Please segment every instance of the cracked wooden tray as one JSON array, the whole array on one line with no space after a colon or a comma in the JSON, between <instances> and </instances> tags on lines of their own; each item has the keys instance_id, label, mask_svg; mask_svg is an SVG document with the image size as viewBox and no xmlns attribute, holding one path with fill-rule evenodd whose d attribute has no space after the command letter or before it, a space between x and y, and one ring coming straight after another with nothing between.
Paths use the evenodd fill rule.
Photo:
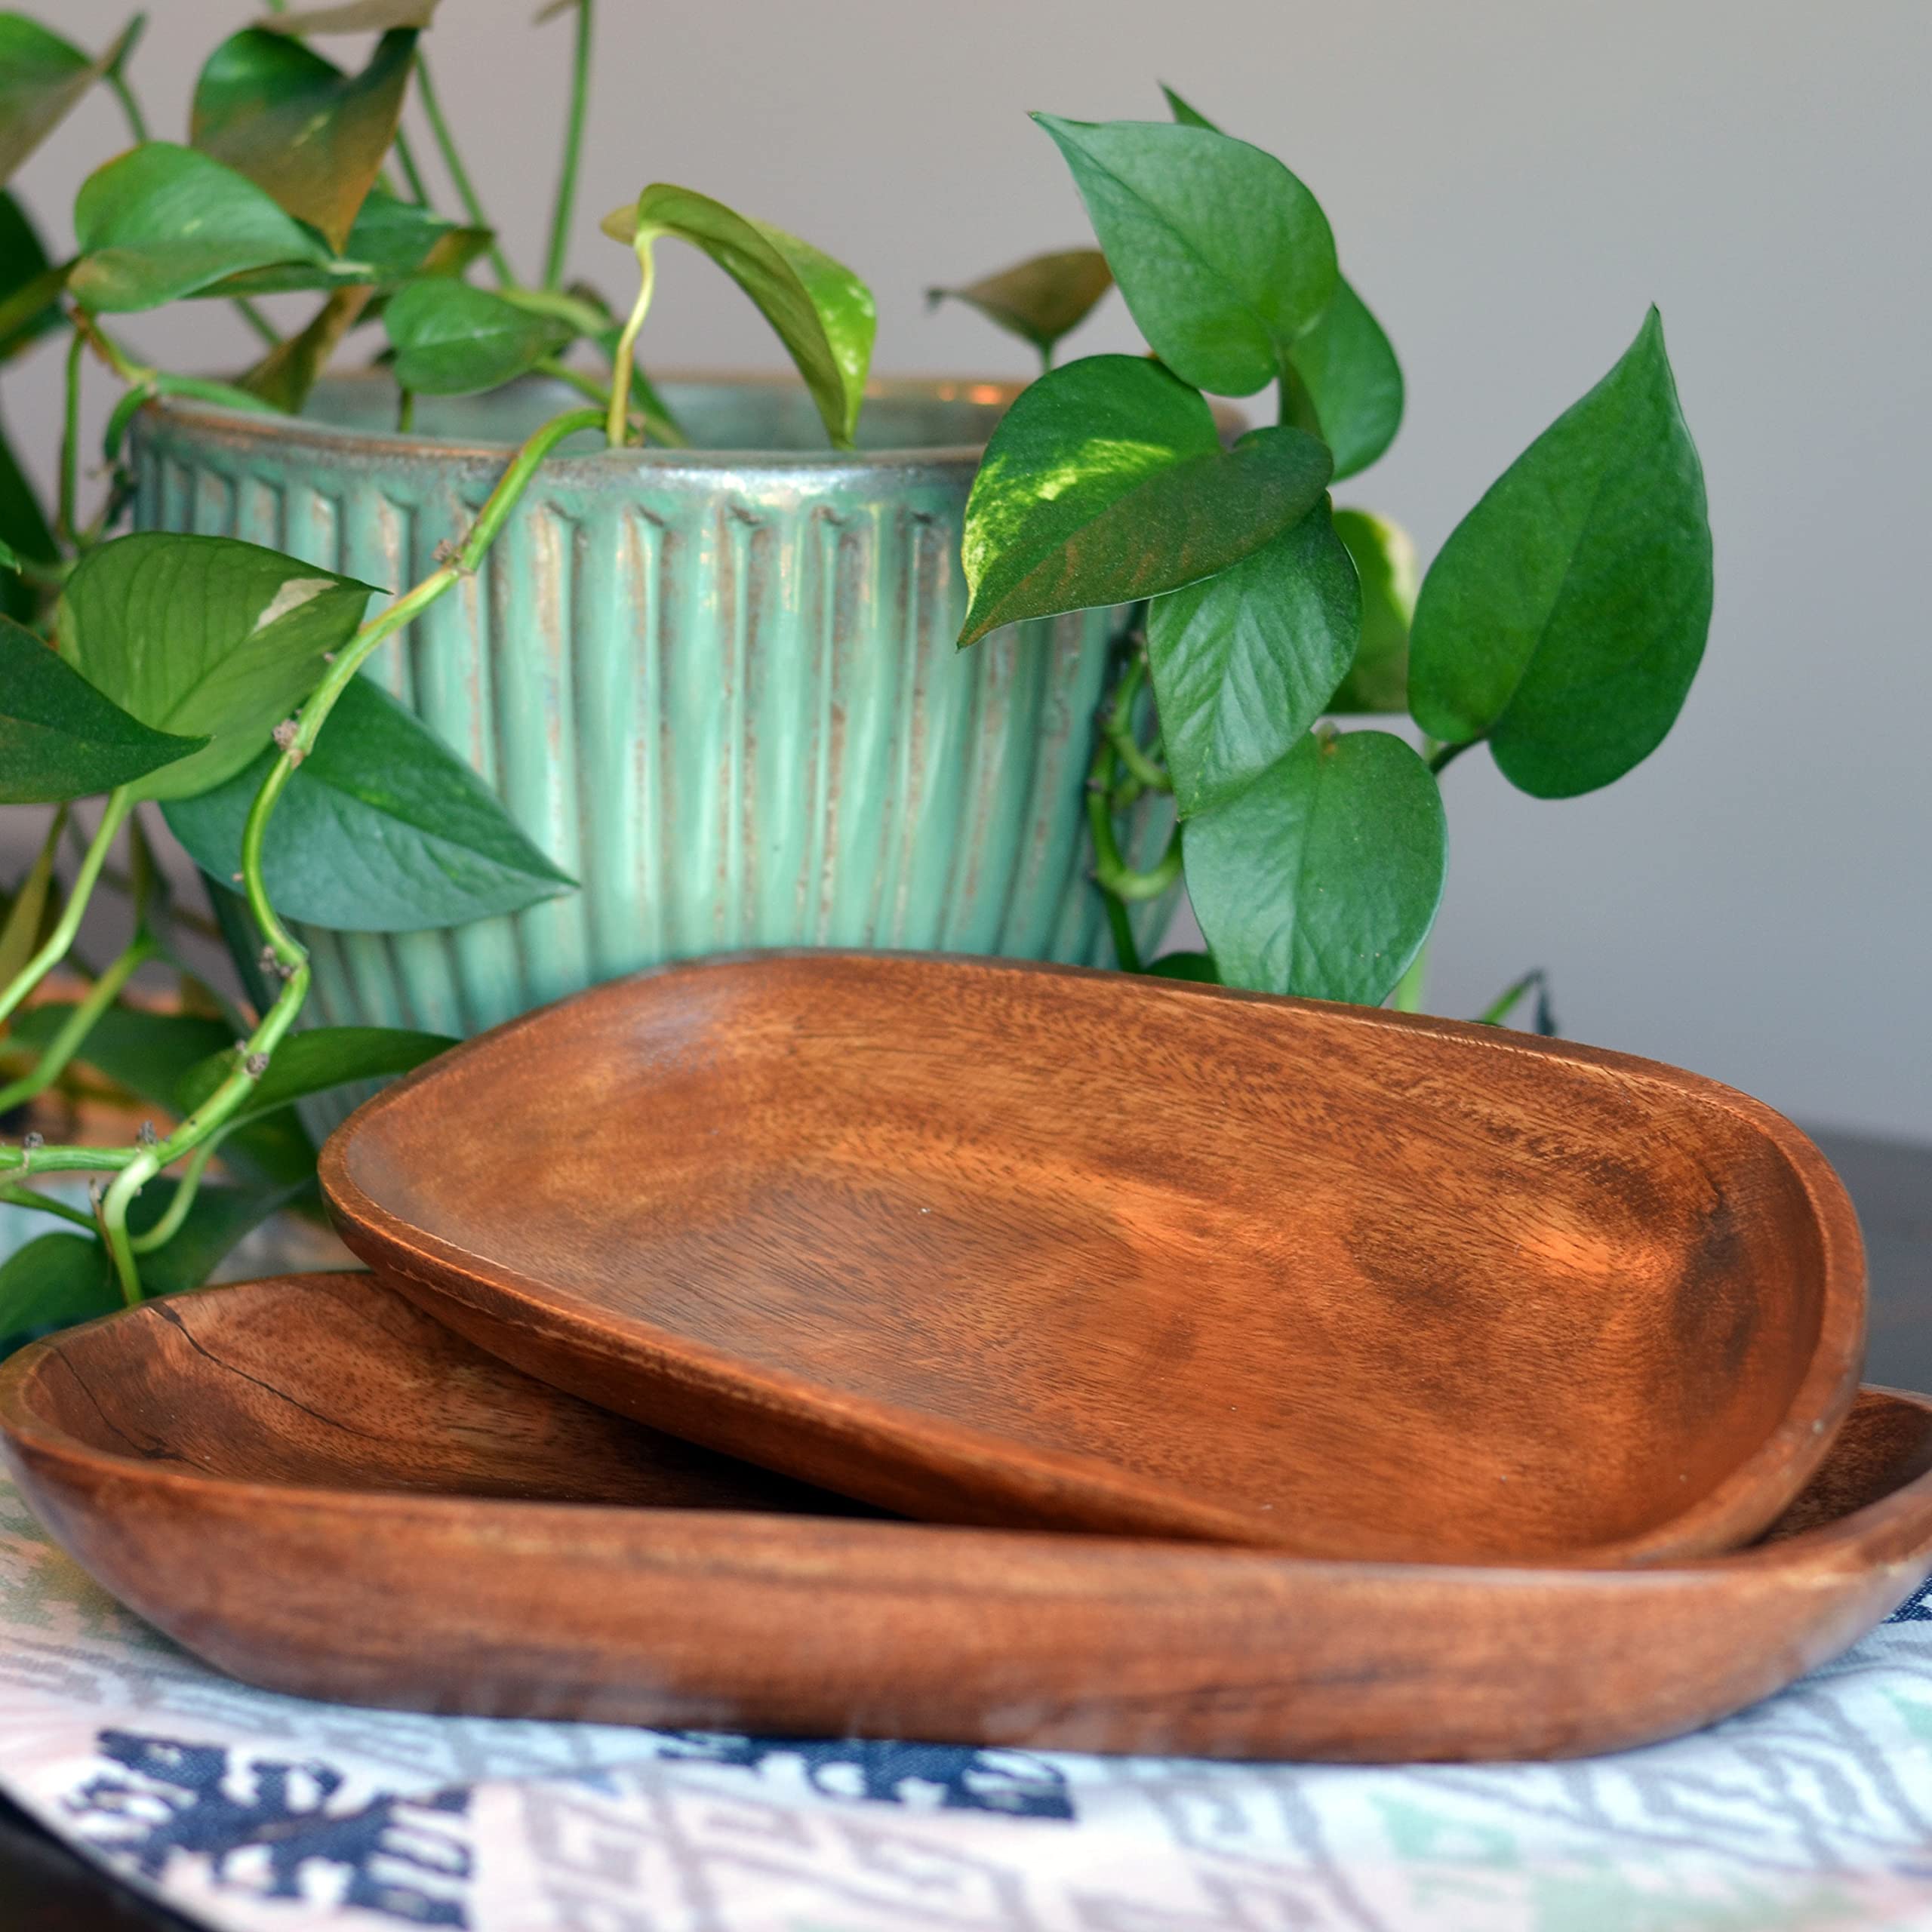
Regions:
<instances>
[{"instance_id":1,"label":"cracked wooden tray","mask_svg":"<svg viewBox=\"0 0 1932 1932\"><path fill-rule=\"evenodd\" d=\"M807 952L701 961L602 987L504 1026L442 1058L360 1109L324 1149L323 1188L349 1247L451 1327L557 1386L804 1480L926 1520L1189 1537L1370 1560L1642 1560L1734 1547L1769 1524L1817 1466L1856 1388L1864 1331L1863 1254L1850 1202L1817 1150L1770 1109L1677 1069L1499 1029L1075 969L915 956Z\"/></svg>"},{"instance_id":2,"label":"cracked wooden tray","mask_svg":"<svg viewBox=\"0 0 1932 1932\"><path fill-rule=\"evenodd\" d=\"M30 1347L0 1370L0 1444L30 1504L54 1535L105 1587L201 1657L251 1683L304 1696L428 1710L807 1735L859 1735L1094 1750L1357 1760L1524 1758L1604 1751L1683 1732L1770 1694L1853 1641L1903 1600L1932 1560L1932 1409L1925 1398L1866 1391L1774 1540L1736 1555L1651 1569L1360 1564L1186 1543L935 1527L878 1518L595 1410L485 1357L367 1275L309 1275L208 1290L146 1305Z\"/></svg>"}]
</instances>

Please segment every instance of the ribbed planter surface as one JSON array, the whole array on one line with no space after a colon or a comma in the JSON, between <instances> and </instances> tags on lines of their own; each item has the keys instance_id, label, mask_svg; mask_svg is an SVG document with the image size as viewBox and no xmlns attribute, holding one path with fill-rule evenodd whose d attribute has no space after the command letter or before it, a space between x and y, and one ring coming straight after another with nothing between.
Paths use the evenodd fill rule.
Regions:
<instances>
[{"instance_id":1,"label":"ribbed planter surface","mask_svg":"<svg viewBox=\"0 0 1932 1932\"><path fill-rule=\"evenodd\" d=\"M742 382L666 386L702 451L567 450L543 469L477 576L445 598L374 660L373 674L484 775L532 838L580 881L581 890L520 913L448 931L355 934L303 931L315 964L315 1018L471 1032L593 983L678 956L796 944L942 950L1104 964L1112 960L1084 830L1083 786L1116 613L1096 612L1015 627L960 653L961 517L978 451L1009 395L992 385L888 383L867 405L857 456L829 453L795 384ZM394 591L419 580L469 526L515 440L574 398L546 383L425 411L418 435L381 434L394 395L376 379L352 377L324 383L303 422L177 405L146 412L137 432L137 527L241 537ZM1159 801L1137 830L1137 854L1149 863L1165 839L1171 808ZM1165 902L1136 915L1149 935L1166 921Z\"/></svg>"}]
</instances>

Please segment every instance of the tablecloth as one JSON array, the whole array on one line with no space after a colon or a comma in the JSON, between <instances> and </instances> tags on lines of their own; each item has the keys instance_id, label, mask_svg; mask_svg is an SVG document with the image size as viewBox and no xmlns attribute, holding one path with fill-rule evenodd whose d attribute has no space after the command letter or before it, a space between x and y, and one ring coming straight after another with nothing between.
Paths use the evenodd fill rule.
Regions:
<instances>
[{"instance_id":1,"label":"tablecloth","mask_svg":"<svg viewBox=\"0 0 1932 1932\"><path fill-rule=\"evenodd\" d=\"M0 1481L0 1788L72 1845L220 1932L393 1932L412 1925L485 1932L1763 1932L1763 1928L1932 1927L1932 1585L1854 1651L1776 1697L1699 1736L1596 1760L1549 1765L1363 1768L1091 1756L891 1743L788 1741L589 1725L440 1718L321 1704L252 1690L208 1668L115 1604L46 1538L12 1488Z\"/></svg>"}]
</instances>

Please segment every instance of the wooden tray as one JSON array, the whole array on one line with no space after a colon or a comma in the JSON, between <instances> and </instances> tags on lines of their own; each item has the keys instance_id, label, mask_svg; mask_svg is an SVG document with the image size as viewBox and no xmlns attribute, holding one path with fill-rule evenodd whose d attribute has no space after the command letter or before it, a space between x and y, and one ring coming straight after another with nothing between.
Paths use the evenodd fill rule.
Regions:
<instances>
[{"instance_id":1,"label":"wooden tray","mask_svg":"<svg viewBox=\"0 0 1932 1932\"><path fill-rule=\"evenodd\" d=\"M1211 1539L1349 1558L1489 1561L1571 1553L1631 1561L1734 1547L1768 1524L1815 1468L1855 1389L1863 1342L1864 1268L1854 1212L1823 1158L1787 1121L1737 1094L1671 1068L1497 1029L1110 974L985 961L817 952L704 961L608 986L495 1029L365 1106L326 1146L321 1180L349 1247L451 1326L552 1384L718 1449L921 1519Z\"/></svg>"},{"instance_id":2,"label":"wooden tray","mask_svg":"<svg viewBox=\"0 0 1932 1932\"><path fill-rule=\"evenodd\" d=\"M116 1316L29 1349L0 1371L0 1440L31 1504L58 1539L106 1587L198 1654L248 1681L300 1695L441 1711L816 1735L858 1734L1083 1749L1372 1760L1568 1755L1634 1744L1693 1728L1771 1692L1854 1641L1904 1598L1932 1556L1932 1408L1924 1399L1868 1391L1776 1540L1743 1554L1651 1571L1355 1564L1181 1543L962 1529L804 1512L838 1504L715 1461L581 1404L481 1355L366 1276L305 1276L201 1291Z\"/></svg>"}]
</instances>

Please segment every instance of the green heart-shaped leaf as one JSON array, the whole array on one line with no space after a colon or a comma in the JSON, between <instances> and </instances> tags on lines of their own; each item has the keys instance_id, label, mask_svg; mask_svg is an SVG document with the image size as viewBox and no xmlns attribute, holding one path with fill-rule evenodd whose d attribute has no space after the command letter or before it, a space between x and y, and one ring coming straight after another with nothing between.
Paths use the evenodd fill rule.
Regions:
<instances>
[{"instance_id":1,"label":"green heart-shaped leaf","mask_svg":"<svg viewBox=\"0 0 1932 1932\"><path fill-rule=\"evenodd\" d=\"M928 288L929 305L949 298L966 303L1005 330L1024 339L1049 358L1059 340L1083 321L1113 283L1105 256L1095 249L1075 249L1041 254L966 285Z\"/></svg>"},{"instance_id":2,"label":"green heart-shaped leaf","mask_svg":"<svg viewBox=\"0 0 1932 1932\"><path fill-rule=\"evenodd\" d=\"M233 1044L233 1029L218 1020L197 1014L158 1011L117 1004L107 1008L90 1030L77 1057L104 1077L159 1108L171 1108L175 1090L189 1068ZM49 1044L76 1010L69 1001L45 1001L14 1015L6 1045L38 1051Z\"/></svg>"},{"instance_id":3,"label":"green heart-shaped leaf","mask_svg":"<svg viewBox=\"0 0 1932 1932\"><path fill-rule=\"evenodd\" d=\"M0 14L0 183L6 182L94 83L111 72L128 51L143 24L138 15L101 56L94 59L26 15L11 11Z\"/></svg>"},{"instance_id":4,"label":"green heart-shaped leaf","mask_svg":"<svg viewBox=\"0 0 1932 1932\"><path fill-rule=\"evenodd\" d=\"M0 986L9 986L26 965L45 937L62 897L53 866L66 814L55 814L32 865L14 892L0 924ZM19 1034L38 1008L13 1017L8 1037Z\"/></svg>"},{"instance_id":5,"label":"green heart-shaped leaf","mask_svg":"<svg viewBox=\"0 0 1932 1932\"><path fill-rule=\"evenodd\" d=\"M1174 89L1164 83L1161 83L1161 92L1168 103L1173 119L1176 123L1221 132L1217 125L1194 108Z\"/></svg>"},{"instance_id":6,"label":"green heart-shaped leaf","mask_svg":"<svg viewBox=\"0 0 1932 1932\"><path fill-rule=\"evenodd\" d=\"M1361 602L1355 569L1324 502L1272 541L1218 574L1152 601L1146 634L1165 759L1183 818L1238 792L1292 749L1321 715L1355 654Z\"/></svg>"},{"instance_id":7,"label":"green heart-shaped leaf","mask_svg":"<svg viewBox=\"0 0 1932 1932\"><path fill-rule=\"evenodd\" d=\"M966 513L963 561L971 601L959 642L968 645L998 626L1025 618L1134 600L1170 591L1229 568L1300 521L1320 498L1329 477L1330 455L1317 440L1292 429L1258 429L1223 451L1211 411L1198 392L1146 358L1108 355L1079 359L1044 375L1025 390L995 429L973 485Z\"/></svg>"},{"instance_id":8,"label":"green heart-shaped leaf","mask_svg":"<svg viewBox=\"0 0 1932 1932\"><path fill-rule=\"evenodd\" d=\"M1204 127L1153 122L1083 123L1035 115L1065 155L1124 299L1152 350L1181 379L1215 394L1247 395L1276 378L1297 341L1318 321L1335 295L1338 278L1332 233L1315 198L1281 163L1255 147Z\"/></svg>"},{"instance_id":9,"label":"green heart-shaped leaf","mask_svg":"<svg viewBox=\"0 0 1932 1932\"><path fill-rule=\"evenodd\" d=\"M251 180L288 213L320 231L339 254L346 248L355 218L394 140L414 60L417 34L408 29L384 34L365 69L351 75L288 35L250 28L232 35L218 47L202 69L195 93L191 118L191 143Z\"/></svg>"},{"instance_id":10,"label":"green heart-shaped leaf","mask_svg":"<svg viewBox=\"0 0 1932 1932\"><path fill-rule=\"evenodd\" d=\"M140 533L117 539L85 555L65 585L56 625L61 656L116 703L155 729L210 740L205 749L140 780L140 795L163 799L191 796L229 777L257 756L275 726L288 716L322 676L328 657L347 641L358 625L372 586L256 546L217 537Z\"/></svg>"},{"instance_id":11,"label":"green heart-shaped leaf","mask_svg":"<svg viewBox=\"0 0 1932 1932\"><path fill-rule=\"evenodd\" d=\"M245 1121L343 1084L396 1075L408 1072L457 1044L453 1038L430 1032L371 1026L316 1027L290 1034L275 1050L266 1070L232 1119ZM239 1051L232 1048L199 1063L184 1075L174 1097L175 1111L185 1118L202 1105L233 1072Z\"/></svg>"},{"instance_id":12,"label":"green heart-shaped leaf","mask_svg":"<svg viewBox=\"0 0 1932 1932\"><path fill-rule=\"evenodd\" d=\"M419 275L456 275L485 250L492 236L490 229L460 226L426 208L386 193L378 186L365 196L349 235L343 253L352 262L366 266L377 285L391 288Z\"/></svg>"},{"instance_id":13,"label":"green heart-shaped leaf","mask_svg":"<svg viewBox=\"0 0 1932 1932\"><path fill-rule=\"evenodd\" d=\"M74 1325L122 1307L122 1297L105 1247L99 1240L85 1235L55 1233L38 1237L0 1266L0 1353L12 1341ZM149 1297L174 1294L202 1285L240 1241L269 1216L294 1201L313 1185L307 1180L275 1188L205 1186L199 1189L177 1232L162 1247L139 1257L143 1291ZM168 1210L178 1183L153 1182L135 1199L127 1218L130 1232L140 1235L152 1228Z\"/></svg>"},{"instance_id":14,"label":"green heart-shaped leaf","mask_svg":"<svg viewBox=\"0 0 1932 1932\"><path fill-rule=\"evenodd\" d=\"M321 240L282 211L267 194L235 171L192 149L152 141L133 149L88 176L75 199L75 223L80 257L69 279L72 294L83 306L103 312L146 309L198 291L242 271L286 263L324 268L331 259Z\"/></svg>"},{"instance_id":15,"label":"green heart-shaped leaf","mask_svg":"<svg viewBox=\"0 0 1932 1932\"><path fill-rule=\"evenodd\" d=\"M1378 731L1309 737L1246 790L1190 821L1183 846L1189 899L1226 983L1273 992L1378 1005L1389 994L1425 940L1435 915L1446 873L1447 829L1436 781L1404 741Z\"/></svg>"},{"instance_id":16,"label":"green heart-shaped leaf","mask_svg":"<svg viewBox=\"0 0 1932 1932\"><path fill-rule=\"evenodd\" d=\"M643 253L660 235L672 235L703 251L740 286L772 326L801 374L835 447L851 448L868 372L876 325L875 308L869 288L853 272L798 238L744 216L701 194L668 183L646 187L635 202L614 211L603 222L604 231Z\"/></svg>"},{"instance_id":17,"label":"green heart-shaped leaf","mask_svg":"<svg viewBox=\"0 0 1932 1932\"><path fill-rule=\"evenodd\" d=\"M1334 512L1334 526L1354 562L1362 592L1361 634L1354 663L1327 707L1332 713L1401 713L1407 709L1407 660L1409 632L1417 596L1418 570L1414 546L1404 530L1389 520L1360 509L1342 509Z\"/></svg>"},{"instance_id":18,"label":"green heart-shaped leaf","mask_svg":"<svg viewBox=\"0 0 1932 1932\"><path fill-rule=\"evenodd\" d=\"M575 884L522 834L482 780L409 712L367 678L357 678L344 690L310 754L288 783L266 832L263 865L269 897L284 916L341 931L405 931L457 924L512 912L569 889ZM219 788L165 808L171 828L205 871L224 881L238 869L242 829L266 766L266 758Z\"/></svg>"},{"instance_id":19,"label":"green heart-shaped leaf","mask_svg":"<svg viewBox=\"0 0 1932 1932\"><path fill-rule=\"evenodd\" d=\"M47 267L0 299L0 363L9 362L62 323L60 299L66 292L75 264L72 261Z\"/></svg>"},{"instance_id":20,"label":"green heart-shaped leaf","mask_svg":"<svg viewBox=\"0 0 1932 1932\"><path fill-rule=\"evenodd\" d=\"M61 324L59 298L64 289L71 266L51 264L39 236L18 201L9 192L0 192L0 362L9 360Z\"/></svg>"},{"instance_id":21,"label":"green heart-shaped leaf","mask_svg":"<svg viewBox=\"0 0 1932 1932\"><path fill-rule=\"evenodd\" d=\"M35 1237L0 1264L0 1355L26 1338L73 1326L114 1311L123 1305L105 1250L98 1241L84 1234L48 1233Z\"/></svg>"},{"instance_id":22,"label":"green heart-shaped leaf","mask_svg":"<svg viewBox=\"0 0 1932 1932\"><path fill-rule=\"evenodd\" d=\"M189 755L206 744L206 738L173 736L149 728L108 699L29 631L0 616L0 804L58 802L106 792Z\"/></svg>"},{"instance_id":23,"label":"green heart-shaped leaf","mask_svg":"<svg viewBox=\"0 0 1932 1932\"><path fill-rule=\"evenodd\" d=\"M1346 278L1337 275L1334 300L1289 351L1294 377L1288 385L1293 411L1288 420L1327 441L1335 455L1335 479L1341 480L1368 466L1385 451L1399 426L1405 398L1401 370L1385 333ZM1162 90L1176 123L1220 133L1217 126L1164 84Z\"/></svg>"},{"instance_id":24,"label":"green heart-shaped leaf","mask_svg":"<svg viewBox=\"0 0 1932 1932\"><path fill-rule=\"evenodd\" d=\"M426 28L431 24L440 0L344 0L344 4L269 14L254 23L257 28L279 34L297 35L343 34Z\"/></svg>"},{"instance_id":25,"label":"green heart-shaped leaf","mask_svg":"<svg viewBox=\"0 0 1932 1932\"><path fill-rule=\"evenodd\" d=\"M226 276L195 293L210 298L320 290L372 284L380 291L392 291L420 276L457 276L489 245L491 230L457 225L429 210L386 194L378 186L367 195L349 234L343 260L272 265Z\"/></svg>"},{"instance_id":26,"label":"green heart-shaped leaf","mask_svg":"<svg viewBox=\"0 0 1932 1932\"><path fill-rule=\"evenodd\" d=\"M20 467L3 429L0 430L0 538L13 552L26 558L45 564L54 563L60 553L34 487ZM24 623L37 617L42 599L37 588L10 571L0 577L0 612Z\"/></svg>"},{"instance_id":27,"label":"green heart-shaped leaf","mask_svg":"<svg viewBox=\"0 0 1932 1932\"><path fill-rule=\"evenodd\" d=\"M1299 390L1297 401L1307 405L1306 420L1297 408L1294 420L1327 441L1334 454L1337 481L1364 470L1385 452L1398 429L1404 410L1404 387L1401 371L1386 335L1346 278L1342 278L1327 311L1293 348L1290 360Z\"/></svg>"},{"instance_id":28,"label":"green heart-shaped leaf","mask_svg":"<svg viewBox=\"0 0 1932 1932\"><path fill-rule=\"evenodd\" d=\"M1184 951L1164 955L1150 963L1146 969L1148 974L1195 983L1217 985L1222 982L1211 955L1205 952Z\"/></svg>"},{"instance_id":29,"label":"green heart-shaped leaf","mask_svg":"<svg viewBox=\"0 0 1932 1932\"><path fill-rule=\"evenodd\" d=\"M1541 798L1573 796L1611 783L1645 758L1666 735L1685 699L1704 650L1712 601L1712 548L1701 465L1681 411L1657 311L1653 308L1632 346L1608 374L1530 446L1453 532L1423 582L1412 630L1409 679L1412 712L1426 732L1450 743L1487 736L1499 768L1520 789Z\"/></svg>"},{"instance_id":30,"label":"green heart-shaped leaf","mask_svg":"<svg viewBox=\"0 0 1932 1932\"><path fill-rule=\"evenodd\" d=\"M391 299L383 313L383 325L396 352L392 374L402 389L429 394L463 394L492 389L523 374L568 343L571 333L565 325L458 280L436 277L411 283Z\"/></svg>"},{"instance_id":31,"label":"green heart-shaped leaf","mask_svg":"<svg viewBox=\"0 0 1932 1932\"><path fill-rule=\"evenodd\" d=\"M202 1286L238 1242L271 1216L311 1191L313 1181L306 1180L280 1187L202 1186L177 1232L162 1247L138 1258L143 1294L150 1297L174 1294ZM157 1223L171 1201L174 1189L165 1184L151 1184L137 1201L128 1218L131 1231L140 1235Z\"/></svg>"},{"instance_id":32,"label":"green heart-shaped leaf","mask_svg":"<svg viewBox=\"0 0 1932 1932\"><path fill-rule=\"evenodd\" d=\"M181 1081L192 1067L233 1045L234 1026L200 1014L157 1011L116 1004L103 1014L88 1032L76 1057L96 1072L163 1112L172 1111ZM223 1165L253 1180L281 1187L312 1177L315 1164L314 1149L294 1115L285 1113L275 1118L254 1121L223 1141ZM76 1010L69 1001L38 1003L14 1017L5 1045L36 1054L48 1044Z\"/></svg>"}]
</instances>

